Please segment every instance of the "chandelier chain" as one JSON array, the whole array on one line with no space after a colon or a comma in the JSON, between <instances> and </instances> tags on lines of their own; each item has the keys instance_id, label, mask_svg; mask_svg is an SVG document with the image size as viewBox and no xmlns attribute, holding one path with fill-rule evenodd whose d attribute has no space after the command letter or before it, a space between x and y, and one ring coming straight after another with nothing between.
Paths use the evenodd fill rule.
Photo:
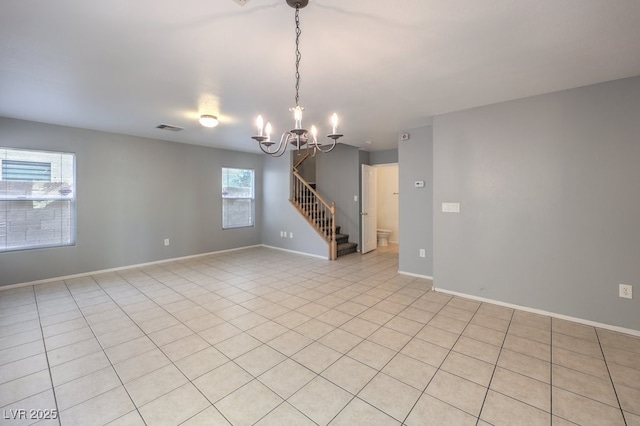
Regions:
<instances>
[{"instance_id":1,"label":"chandelier chain","mask_svg":"<svg viewBox=\"0 0 640 426\"><path fill-rule=\"evenodd\" d=\"M295 90L296 88L295 99L295 103L296 107L299 106L299 91L300 79L299 66L301 59L301 54L299 48L299 43L301 32L300 26L299 11L299 3L296 6L295 18L296 28L296 50L295 54L296 58L296 64L295 62L296 70L295 76L296 78L296 83Z\"/></svg>"}]
</instances>

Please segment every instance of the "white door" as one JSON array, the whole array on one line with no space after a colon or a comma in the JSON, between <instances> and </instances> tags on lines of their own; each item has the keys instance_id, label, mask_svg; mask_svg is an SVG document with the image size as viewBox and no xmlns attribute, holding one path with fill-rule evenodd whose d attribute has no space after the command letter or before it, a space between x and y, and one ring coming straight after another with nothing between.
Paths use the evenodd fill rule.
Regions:
<instances>
[{"instance_id":1,"label":"white door","mask_svg":"<svg viewBox=\"0 0 640 426\"><path fill-rule=\"evenodd\" d=\"M377 248L377 214L376 210L377 206L377 168L367 165L362 165L361 211L362 225L361 236L362 234L362 253L366 253Z\"/></svg>"}]
</instances>

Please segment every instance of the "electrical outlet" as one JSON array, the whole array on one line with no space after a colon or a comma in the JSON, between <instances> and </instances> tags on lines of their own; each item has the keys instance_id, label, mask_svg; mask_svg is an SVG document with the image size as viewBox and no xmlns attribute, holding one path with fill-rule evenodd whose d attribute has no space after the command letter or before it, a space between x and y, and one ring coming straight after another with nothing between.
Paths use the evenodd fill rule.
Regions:
<instances>
[{"instance_id":1,"label":"electrical outlet","mask_svg":"<svg viewBox=\"0 0 640 426\"><path fill-rule=\"evenodd\" d=\"M426 250L424 249L420 249L419 252L419 256L423 258L427 257L426 256Z\"/></svg>"},{"instance_id":2,"label":"electrical outlet","mask_svg":"<svg viewBox=\"0 0 640 426\"><path fill-rule=\"evenodd\" d=\"M289 238L292 239L293 239L293 232L289 232Z\"/></svg>"},{"instance_id":3,"label":"electrical outlet","mask_svg":"<svg viewBox=\"0 0 640 426\"><path fill-rule=\"evenodd\" d=\"M619 285L619 297L622 298L632 299L632 285L620 284Z\"/></svg>"},{"instance_id":4,"label":"electrical outlet","mask_svg":"<svg viewBox=\"0 0 640 426\"><path fill-rule=\"evenodd\" d=\"M170 240L169 238L165 238L164 241L164 246L169 246L170 244Z\"/></svg>"}]
</instances>

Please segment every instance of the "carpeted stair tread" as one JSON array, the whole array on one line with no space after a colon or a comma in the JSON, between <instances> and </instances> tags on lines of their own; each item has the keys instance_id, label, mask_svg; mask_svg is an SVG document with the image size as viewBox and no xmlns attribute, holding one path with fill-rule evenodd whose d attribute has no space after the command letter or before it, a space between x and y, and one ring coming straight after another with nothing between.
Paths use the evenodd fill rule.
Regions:
<instances>
[{"instance_id":1,"label":"carpeted stair tread","mask_svg":"<svg viewBox=\"0 0 640 426\"><path fill-rule=\"evenodd\" d=\"M336 241L338 245L345 243L347 243L349 238L349 235L345 234L336 234Z\"/></svg>"},{"instance_id":2,"label":"carpeted stair tread","mask_svg":"<svg viewBox=\"0 0 640 426\"><path fill-rule=\"evenodd\" d=\"M337 255L338 257L353 253L357 251L357 245L356 243L346 242L347 243L342 243L337 245Z\"/></svg>"}]
</instances>

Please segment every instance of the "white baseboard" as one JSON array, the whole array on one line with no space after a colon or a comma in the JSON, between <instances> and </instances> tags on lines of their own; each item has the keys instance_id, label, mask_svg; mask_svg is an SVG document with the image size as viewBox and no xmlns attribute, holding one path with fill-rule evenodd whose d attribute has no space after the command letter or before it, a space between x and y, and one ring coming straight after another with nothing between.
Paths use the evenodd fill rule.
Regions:
<instances>
[{"instance_id":1,"label":"white baseboard","mask_svg":"<svg viewBox=\"0 0 640 426\"><path fill-rule=\"evenodd\" d=\"M532 313L551 317L574 322L586 325L636 336L640 336L640 330L635 330L621 327L578 318L556 313L528 307L504 302L457 292L438 288L434 286L433 291L461 297L478 301L488 303Z\"/></svg>"},{"instance_id":2,"label":"white baseboard","mask_svg":"<svg viewBox=\"0 0 640 426\"><path fill-rule=\"evenodd\" d=\"M93 275L119 271L127 269L142 267L166 263L176 261L197 258L221 253L239 251L258 247L262 247L262 245L255 245L229 249L192 255L155 261L137 264L133 264L124 266L75 274L44 279L27 282L8 285L4 286L0 286L0 291L52 282L77 278Z\"/></svg>"},{"instance_id":3,"label":"white baseboard","mask_svg":"<svg viewBox=\"0 0 640 426\"><path fill-rule=\"evenodd\" d=\"M312 257L321 259L326 260L330 259L329 258L328 256L322 256L309 253L292 250L281 248L279 247L262 244L261 246L267 248L283 251L296 254Z\"/></svg>"},{"instance_id":4,"label":"white baseboard","mask_svg":"<svg viewBox=\"0 0 640 426\"><path fill-rule=\"evenodd\" d=\"M402 271L398 270L398 274L409 276L426 279L431 280L433 280L433 277L431 276L424 275L407 272Z\"/></svg>"}]
</instances>

